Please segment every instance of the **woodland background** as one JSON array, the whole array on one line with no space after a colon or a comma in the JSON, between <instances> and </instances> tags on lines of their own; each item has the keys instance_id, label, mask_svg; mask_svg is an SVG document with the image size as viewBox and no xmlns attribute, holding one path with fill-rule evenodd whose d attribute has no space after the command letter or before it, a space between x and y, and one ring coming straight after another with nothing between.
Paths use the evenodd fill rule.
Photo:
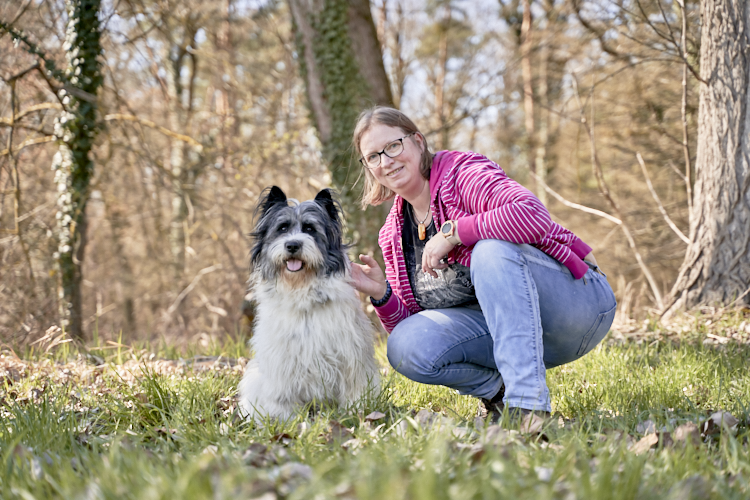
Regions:
<instances>
[{"instance_id":1,"label":"woodland background","mask_svg":"<svg viewBox=\"0 0 750 500\"><path fill-rule=\"evenodd\" d=\"M321 188L333 185L342 191L356 252L373 250L373 238L383 219L383 207L360 214L354 203L362 186L345 129L334 127L322 141L305 78L299 23L293 22L292 11L305 1L105 0L100 9L102 83L96 100L99 127L91 152L93 171L86 207L88 221L81 298L84 337L122 341L155 340L209 344L213 338L238 334L250 328L244 314L252 215L262 189L275 183L296 199L309 199ZM619 306L616 329L653 317L675 281L686 251L696 146L701 19L696 1L482 0L372 0L370 9L393 104L411 116L425 133L433 149L473 150L486 155L542 198L556 220L592 246L615 291ZM40 71L23 72L38 60L4 31L0 39L0 234L0 342L32 343L60 321L58 186L52 166L57 147L54 127L63 106ZM0 17L64 68L67 13L64 1L0 0ZM353 102L339 115L350 122L368 102ZM320 23L343 2L327 0ZM572 207L573 203L609 214L609 218ZM327 39L332 55L344 36ZM335 82L326 90L330 102L338 91ZM559 197L544 190L538 174Z\"/></svg>"}]
</instances>

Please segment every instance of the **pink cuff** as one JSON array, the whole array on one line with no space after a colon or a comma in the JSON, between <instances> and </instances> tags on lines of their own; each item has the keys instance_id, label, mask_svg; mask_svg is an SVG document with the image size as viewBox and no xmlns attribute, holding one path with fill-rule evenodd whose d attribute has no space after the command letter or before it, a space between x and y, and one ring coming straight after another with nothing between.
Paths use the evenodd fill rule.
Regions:
<instances>
[{"instance_id":1,"label":"pink cuff","mask_svg":"<svg viewBox=\"0 0 750 500\"><path fill-rule=\"evenodd\" d=\"M477 243L481 238L478 231L478 226L477 215L473 215L465 217L456 220L456 226L459 238L464 246L469 247Z\"/></svg>"},{"instance_id":2,"label":"pink cuff","mask_svg":"<svg viewBox=\"0 0 750 500\"><path fill-rule=\"evenodd\" d=\"M379 317L385 317L390 316L398 312L399 308L399 300L395 293L392 292L391 297L381 306L373 306Z\"/></svg>"},{"instance_id":3,"label":"pink cuff","mask_svg":"<svg viewBox=\"0 0 750 500\"><path fill-rule=\"evenodd\" d=\"M571 251L581 259L582 259L592 251L592 248L580 239L581 238L576 237L574 241L570 247Z\"/></svg>"}]
</instances>

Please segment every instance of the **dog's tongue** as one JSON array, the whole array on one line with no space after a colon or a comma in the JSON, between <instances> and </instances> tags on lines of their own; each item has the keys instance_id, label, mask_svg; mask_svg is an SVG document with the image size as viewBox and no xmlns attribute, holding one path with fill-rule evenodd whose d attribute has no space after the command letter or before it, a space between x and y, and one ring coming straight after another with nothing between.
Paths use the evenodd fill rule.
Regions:
<instances>
[{"instance_id":1,"label":"dog's tongue","mask_svg":"<svg viewBox=\"0 0 750 500\"><path fill-rule=\"evenodd\" d=\"M301 269L302 265L302 261L294 259L291 259L287 261L287 269L291 271L297 271Z\"/></svg>"}]
</instances>

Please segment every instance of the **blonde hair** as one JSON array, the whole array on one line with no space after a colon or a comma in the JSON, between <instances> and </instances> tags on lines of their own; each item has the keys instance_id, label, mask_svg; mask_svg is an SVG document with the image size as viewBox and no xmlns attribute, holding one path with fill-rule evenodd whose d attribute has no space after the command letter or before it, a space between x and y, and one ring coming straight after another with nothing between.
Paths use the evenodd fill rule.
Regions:
<instances>
[{"instance_id":1,"label":"blonde hair","mask_svg":"<svg viewBox=\"0 0 750 500\"><path fill-rule=\"evenodd\" d=\"M426 139L416 126L413 121L400 111L393 108L381 106L376 106L365 110L358 117L353 135L353 147L359 159L363 156L360 146L361 137L375 125L383 125L401 129L405 135L418 134L422 138L424 146L422 151L420 163L420 172L425 179L429 179L433 159L433 155L430 151ZM395 193L378 182L370 170L363 165L364 177L364 185L361 203L363 209L370 205L378 205L394 197Z\"/></svg>"}]
</instances>

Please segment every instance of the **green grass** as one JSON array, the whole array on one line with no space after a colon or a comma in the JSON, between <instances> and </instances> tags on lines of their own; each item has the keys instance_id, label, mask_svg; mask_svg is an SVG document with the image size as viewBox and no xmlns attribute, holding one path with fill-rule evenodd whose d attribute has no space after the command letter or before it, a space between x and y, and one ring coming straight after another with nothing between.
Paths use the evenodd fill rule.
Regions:
<instances>
[{"instance_id":1,"label":"green grass","mask_svg":"<svg viewBox=\"0 0 750 500\"><path fill-rule=\"evenodd\" d=\"M750 473L747 420L750 413L750 376L747 369L750 347L736 342L714 347L691 341L601 346L579 361L547 372L556 416L544 430L544 437L505 432L486 440L486 429L473 427L477 401L444 388L416 384L388 371L383 393L366 401L359 412L325 408L314 416L257 427L239 420L233 398L242 371L239 366L199 371L191 364L157 360L181 354L161 348L155 357L139 348L90 349L88 357L64 343L46 354L43 349L24 353L24 360L13 359L7 351L0 361L0 499L95 498L171 499L234 498L490 499L494 498L573 499L748 498ZM741 419L736 433L727 432L706 436L698 446L661 446L639 455L628 449L643 436L643 423L649 420L660 430L671 431L684 422L700 423L719 408ZM210 354L235 358L247 354L240 341L210 347ZM438 425L421 425L415 413L424 408L446 417ZM363 417L376 409L387 417L368 423ZM99 358L108 361L103 367L92 364ZM6 377L3 367L16 367Z\"/></svg>"}]
</instances>

